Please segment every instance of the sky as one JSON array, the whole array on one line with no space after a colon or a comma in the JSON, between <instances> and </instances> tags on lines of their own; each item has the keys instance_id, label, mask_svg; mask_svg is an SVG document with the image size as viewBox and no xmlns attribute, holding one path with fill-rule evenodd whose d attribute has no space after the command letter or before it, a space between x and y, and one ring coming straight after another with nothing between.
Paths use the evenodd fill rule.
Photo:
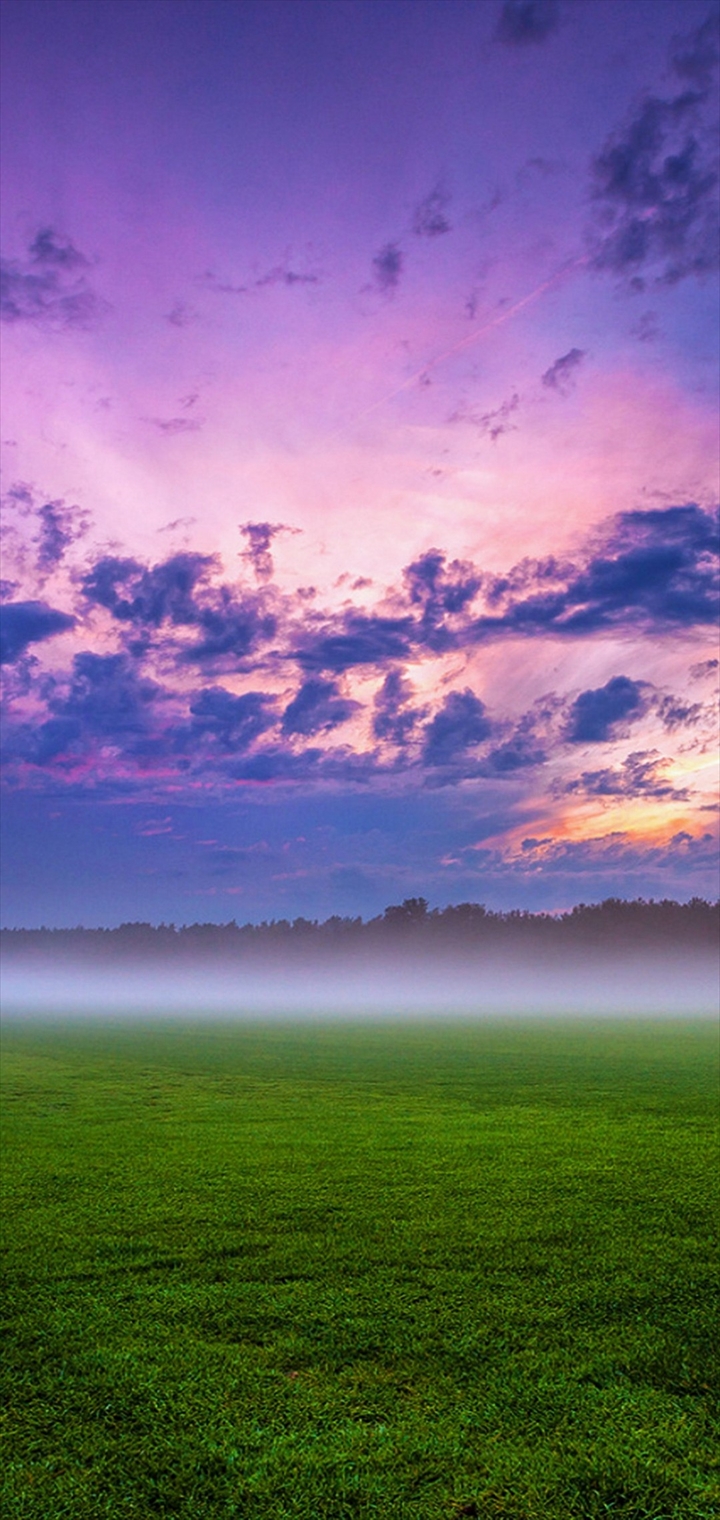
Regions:
<instances>
[{"instance_id":1,"label":"sky","mask_svg":"<svg viewBox=\"0 0 720 1520\"><path fill-rule=\"evenodd\" d=\"M553 911L608 897L717 895L718 226L717 109L718 7L710 0L106 0L4 0L2 21L3 923L13 926L215 921L373 914L406 897Z\"/></svg>"}]
</instances>

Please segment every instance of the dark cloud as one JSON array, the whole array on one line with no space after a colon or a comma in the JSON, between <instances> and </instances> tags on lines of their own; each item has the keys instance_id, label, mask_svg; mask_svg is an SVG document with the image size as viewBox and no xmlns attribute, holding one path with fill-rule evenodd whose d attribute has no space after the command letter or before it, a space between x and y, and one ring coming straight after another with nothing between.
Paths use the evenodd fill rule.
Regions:
<instances>
[{"instance_id":1,"label":"dark cloud","mask_svg":"<svg viewBox=\"0 0 720 1520\"><path fill-rule=\"evenodd\" d=\"M273 636L277 625L275 617L256 596L238 597L229 586L221 586L200 604L198 620L201 636L196 644L188 647L183 654L187 660L212 660L226 655L242 659Z\"/></svg>"},{"instance_id":2,"label":"dark cloud","mask_svg":"<svg viewBox=\"0 0 720 1520\"><path fill-rule=\"evenodd\" d=\"M69 239L62 239L52 228L46 227L39 230L29 247L30 258L33 263L50 265L67 269L87 267L88 261L74 246Z\"/></svg>"},{"instance_id":3,"label":"dark cloud","mask_svg":"<svg viewBox=\"0 0 720 1520\"><path fill-rule=\"evenodd\" d=\"M61 768L74 768L90 750L99 746L111 746L114 751L141 761L152 754L151 707L163 693L160 687L139 675L129 657L123 654L103 656L83 651L74 658L71 677L65 690L55 688L48 702L49 715L44 721L30 725L22 724L8 735L7 756L41 766L62 764ZM154 746L159 758L167 758L164 744L158 738Z\"/></svg>"},{"instance_id":4,"label":"dark cloud","mask_svg":"<svg viewBox=\"0 0 720 1520\"><path fill-rule=\"evenodd\" d=\"M0 259L0 318L11 323L26 321L38 326L61 329L85 329L94 326L108 306L93 292L82 272L89 263L68 240L63 240L49 228L42 228L29 246L27 262Z\"/></svg>"},{"instance_id":5,"label":"dark cloud","mask_svg":"<svg viewBox=\"0 0 720 1520\"><path fill-rule=\"evenodd\" d=\"M711 90L719 56L720 15L716 5L704 21L693 33L675 38L671 58L672 67L680 79L687 81L704 95Z\"/></svg>"},{"instance_id":6,"label":"dark cloud","mask_svg":"<svg viewBox=\"0 0 720 1520\"><path fill-rule=\"evenodd\" d=\"M552 560L522 562L504 577L485 578L483 585L489 605L504 602L504 608L496 617L487 614L476 619L467 633L479 639L506 632L528 636L546 632L564 636L584 636L614 625L658 630L714 623L718 612L718 514L690 505L621 513L611 521L584 565L560 564Z\"/></svg>"},{"instance_id":7,"label":"dark cloud","mask_svg":"<svg viewBox=\"0 0 720 1520\"><path fill-rule=\"evenodd\" d=\"M440 710L426 727L423 757L426 764L433 766L448 766L468 750L484 741L492 732L492 725L487 716L485 706L469 688L461 692L451 692Z\"/></svg>"},{"instance_id":8,"label":"dark cloud","mask_svg":"<svg viewBox=\"0 0 720 1520\"><path fill-rule=\"evenodd\" d=\"M264 522L248 522L239 525L239 531L245 537L248 546L242 557L251 564L259 581L270 581L273 573L273 563L270 547L273 539L280 533L293 531L284 524Z\"/></svg>"},{"instance_id":9,"label":"dark cloud","mask_svg":"<svg viewBox=\"0 0 720 1520\"><path fill-rule=\"evenodd\" d=\"M438 186L427 195L417 206L413 216L412 229L415 235L433 238L447 233L451 230L451 226L445 214L450 199L449 195L442 187Z\"/></svg>"},{"instance_id":10,"label":"dark cloud","mask_svg":"<svg viewBox=\"0 0 720 1520\"><path fill-rule=\"evenodd\" d=\"M6 602L0 609L0 663L12 663L22 655L29 644L43 641L72 628L75 624L75 618L40 601Z\"/></svg>"},{"instance_id":11,"label":"dark cloud","mask_svg":"<svg viewBox=\"0 0 720 1520\"><path fill-rule=\"evenodd\" d=\"M573 703L570 709L566 731L568 741L574 743L607 742L616 737L619 729L643 714L647 704L644 683L635 682L624 676L617 676L608 681L604 687L583 691Z\"/></svg>"},{"instance_id":12,"label":"dark cloud","mask_svg":"<svg viewBox=\"0 0 720 1520\"><path fill-rule=\"evenodd\" d=\"M547 758L546 752L532 734L524 731L519 727L518 731L505 743L489 751L483 763L482 774L500 777L510 776L521 770L544 764Z\"/></svg>"},{"instance_id":13,"label":"dark cloud","mask_svg":"<svg viewBox=\"0 0 720 1520\"><path fill-rule=\"evenodd\" d=\"M229 768L228 773L234 779L262 783L302 781L318 775L324 752L317 748L309 748L300 752L292 751L281 746L269 746L260 752L236 763Z\"/></svg>"},{"instance_id":14,"label":"dark cloud","mask_svg":"<svg viewBox=\"0 0 720 1520\"><path fill-rule=\"evenodd\" d=\"M355 666L380 664L405 659L410 655L415 639L415 624L411 617L387 617L371 613L367 614L353 609L343 613L320 629L311 628L303 632L301 641L293 652L300 665L308 669L342 671Z\"/></svg>"},{"instance_id":15,"label":"dark cloud","mask_svg":"<svg viewBox=\"0 0 720 1520\"><path fill-rule=\"evenodd\" d=\"M596 796L687 800L688 794L687 789L677 789L669 782L664 774L668 762L654 750L633 752L619 766L585 772L579 777L565 784L561 789L563 793L578 793L588 796Z\"/></svg>"},{"instance_id":16,"label":"dark cloud","mask_svg":"<svg viewBox=\"0 0 720 1520\"><path fill-rule=\"evenodd\" d=\"M64 719L70 717L78 720L86 733L118 742L137 736L146 729L148 708L161 696L161 688L154 682L139 675L131 659L125 654L99 655L92 652L82 652L74 657L72 679L67 696L51 704Z\"/></svg>"},{"instance_id":17,"label":"dark cloud","mask_svg":"<svg viewBox=\"0 0 720 1520\"><path fill-rule=\"evenodd\" d=\"M404 263L404 257L397 243L387 243L375 256L372 262L374 282L377 288L384 292L394 291L398 286Z\"/></svg>"},{"instance_id":18,"label":"dark cloud","mask_svg":"<svg viewBox=\"0 0 720 1520\"><path fill-rule=\"evenodd\" d=\"M193 644L183 644L178 652L181 659L206 661L226 656L244 657L275 632L276 618L267 609L258 593L239 595L236 589L226 584L211 586L209 577L218 564L217 557L191 553L179 553L152 567L144 566L134 560L106 556L99 560L82 581L83 596L92 604L105 607L115 619L128 624L145 635L165 624L174 627L196 627L199 636Z\"/></svg>"},{"instance_id":19,"label":"dark cloud","mask_svg":"<svg viewBox=\"0 0 720 1520\"><path fill-rule=\"evenodd\" d=\"M426 709L411 706L414 690L411 684L397 668L389 671L374 700L373 732L375 737L403 748L413 735L418 723L426 715Z\"/></svg>"},{"instance_id":20,"label":"dark cloud","mask_svg":"<svg viewBox=\"0 0 720 1520\"><path fill-rule=\"evenodd\" d=\"M634 288L643 289L647 276L671 285L691 275L704 276L717 269L719 241L718 176L714 91L710 83L717 64L718 17L715 11L698 30L676 41L671 64L683 87L678 95L666 98L646 96L623 127L611 136L593 162L593 195L598 216L591 240L595 267L629 279Z\"/></svg>"},{"instance_id":21,"label":"dark cloud","mask_svg":"<svg viewBox=\"0 0 720 1520\"><path fill-rule=\"evenodd\" d=\"M74 506L68 507L61 501L51 501L43 504L37 511L39 530L37 540L37 562L39 571L43 574L49 574L61 563L68 548L86 533L90 521L88 513Z\"/></svg>"},{"instance_id":22,"label":"dark cloud","mask_svg":"<svg viewBox=\"0 0 720 1520\"><path fill-rule=\"evenodd\" d=\"M217 565L216 557L192 553L179 553L152 567L143 566L137 560L106 556L98 560L82 581L83 592L89 602L105 607L116 619L136 624L158 627L166 620L176 625L193 625L200 621L201 614L197 599L198 589L206 584L210 573Z\"/></svg>"},{"instance_id":23,"label":"dark cloud","mask_svg":"<svg viewBox=\"0 0 720 1520\"><path fill-rule=\"evenodd\" d=\"M441 549L430 549L404 569L401 587L388 600L393 612L348 608L324 618L319 612L306 613L298 593L295 629L288 622L289 653L306 670L338 672L357 666L404 663L421 649L433 653L462 648L508 634L526 638L546 634L579 637L614 627L654 629L697 626L714 621L717 610L717 530L715 514L693 505L619 514L598 536L583 561L524 560L500 577L484 573L467 561L448 561ZM484 596L484 611L474 616L473 603Z\"/></svg>"},{"instance_id":24,"label":"dark cloud","mask_svg":"<svg viewBox=\"0 0 720 1520\"><path fill-rule=\"evenodd\" d=\"M410 661L454 651L461 655L490 639L553 636L581 638L607 630L659 633L697 627L716 618L717 528L715 514L691 504L621 514L603 526L574 560L523 560L499 577L432 547L405 567L400 583L367 610L349 604L334 612L315 608L302 587L293 595L221 581L219 558L186 551L153 563L104 554L88 567L79 585L79 610L103 609L108 635L114 624L119 653L81 654L66 675L45 672L28 646L74 626L74 618L39 601L10 602L3 612L3 657L20 676L7 697L31 694L39 712L31 727L23 718L8 734L12 756L68 774L93 754L110 767L115 752L139 773L158 766L176 775L205 775L221 784L234 779L335 780L360 784L397 773L404 766L425 766L428 786L454 785L465 778L501 781L543 763L559 744L597 744L618 738L626 726L650 711L670 730L699 723L710 711L621 674L569 702L561 696L543 697L516 725L492 720L472 689L449 691L433 717L419 704L403 667ZM369 718L374 743L395 747L389 758L347 747L307 748L313 736L333 732L361 709L344 691L338 676L362 665L378 672L378 688ZM46 566L59 562L74 526L58 502L36 509L29 488L18 487L18 512L37 518ZM221 672L271 668L275 677L292 663L303 675L284 712L276 696L258 690L237 694L224 688ZM662 775L612 768L584 773L575 786L620 796L620 786L668 786ZM264 576L276 523L243 524L250 560ZM194 663L213 673L188 695L188 670ZM143 666L152 657L154 681L148 681Z\"/></svg>"},{"instance_id":25,"label":"dark cloud","mask_svg":"<svg viewBox=\"0 0 720 1520\"><path fill-rule=\"evenodd\" d=\"M571 389L576 371L586 356L586 351L574 347L554 362L542 375L542 383L545 387L553 389L565 395Z\"/></svg>"},{"instance_id":26,"label":"dark cloud","mask_svg":"<svg viewBox=\"0 0 720 1520\"><path fill-rule=\"evenodd\" d=\"M284 733L290 735L309 735L335 728L346 721L359 708L360 704L342 696L335 681L318 678L310 678L305 682L287 707L283 716L282 727Z\"/></svg>"},{"instance_id":27,"label":"dark cloud","mask_svg":"<svg viewBox=\"0 0 720 1520\"><path fill-rule=\"evenodd\" d=\"M448 562L443 552L433 547L403 570L404 588L411 606L420 611L420 620L416 628L416 641L436 650L452 647L456 640L456 632L452 620L465 612L478 593L483 578L469 561L455 560Z\"/></svg>"},{"instance_id":28,"label":"dark cloud","mask_svg":"<svg viewBox=\"0 0 720 1520\"><path fill-rule=\"evenodd\" d=\"M558 13L557 0L504 0L496 30L496 36L499 41L511 46L521 46L541 43L555 31L558 25Z\"/></svg>"},{"instance_id":29,"label":"dark cloud","mask_svg":"<svg viewBox=\"0 0 720 1520\"><path fill-rule=\"evenodd\" d=\"M656 709L667 732L673 732L680 728L696 726L706 712L702 703L687 703L671 695L666 695L658 698L655 703Z\"/></svg>"},{"instance_id":30,"label":"dark cloud","mask_svg":"<svg viewBox=\"0 0 720 1520\"><path fill-rule=\"evenodd\" d=\"M191 700L189 738L193 748L198 740L208 739L225 751L236 753L248 749L253 741L277 722L276 699L267 693L252 691L236 696L224 688L218 686L201 689Z\"/></svg>"}]
</instances>

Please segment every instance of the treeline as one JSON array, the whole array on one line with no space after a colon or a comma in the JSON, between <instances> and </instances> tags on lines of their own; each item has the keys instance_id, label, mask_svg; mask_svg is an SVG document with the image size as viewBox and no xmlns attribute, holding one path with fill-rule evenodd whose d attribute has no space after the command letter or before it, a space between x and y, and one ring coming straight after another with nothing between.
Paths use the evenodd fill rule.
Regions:
<instances>
[{"instance_id":1,"label":"treeline","mask_svg":"<svg viewBox=\"0 0 720 1520\"><path fill-rule=\"evenodd\" d=\"M322 922L301 917L244 924L197 923L183 926L132 921L110 929L7 929L0 931L0 951L8 958L141 961L257 959L270 962L287 953L377 952L395 950L439 952L446 950L565 951L591 949L612 952L641 950L714 951L719 943L719 904L694 897L690 902L607 899L596 905L581 904L566 913L494 912L475 902L431 910L423 897L412 897L369 920L334 915Z\"/></svg>"}]
</instances>

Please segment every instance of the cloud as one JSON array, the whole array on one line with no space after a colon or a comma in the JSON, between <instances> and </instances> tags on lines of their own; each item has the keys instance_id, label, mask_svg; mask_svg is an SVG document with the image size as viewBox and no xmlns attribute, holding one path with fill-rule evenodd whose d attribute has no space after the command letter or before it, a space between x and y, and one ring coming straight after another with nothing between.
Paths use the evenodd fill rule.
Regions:
<instances>
[{"instance_id":1,"label":"cloud","mask_svg":"<svg viewBox=\"0 0 720 1520\"><path fill-rule=\"evenodd\" d=\"M558 9L556 0L504 0L496 30L496 36L499 41L511 46L521 46L542 43L558 28Z\"/></svg>"},{"instance_id":2,"label":"cloud","mask_svg":"<svg viewBox=\"0 0 720 1520\"><path fill-rule=\"evenodd\" d=\"M559 358L544 372L541 378L544 386L558 391L562 394L567 394L572 387L576 371L586 356L586 351L574 347L569 351Z\"/></svg>"},{"instance_id":3,"label":"cloud","mask_svg":"<svg viewBox=\"0 0 720 1520\"><path fill-rule=\"evenodd\" d=\"M197 313L194 308L181 301L177 301L166 315L166 319L171 325L182 328L192 324L197 318Z\"/></svg>"},{"instance_id":4,"label":"cloud","mask_svg":"<svg viewBox=\"0 0 720 1520\"><path fill-rule=\"evenodd\" d=\"M176 417L168 419L151 418L145 419L166 436L172 436L200 431L203 425L202 420L195 418Z\"/></svg>"},{"instance_id":5,"label":"cloud","mask_svg":"<svg viewBox=\"0 0 720 1520\"><path fill-rule=\"evenodd\" d=\"M688 800L688 793L686 789L675 788L667 779L664 772L669 762L654 750L632 752L619 766L583 772L581 776L564 784L560 790L565 794L579 793L586 796Z\"/></svg>"},{"instance_id":6,"label":"cloud","mask_svg":"<svg viewBox=\"0 0 720 1520\"><path fill-rule=\"evenodd\" d=\"M389 617L371 613L367 614L353 609L343 613L320 629L310 628L302 633L293 653L301 666L307 669L342 671L354 666L382 664L408 658L413 647L415 627L412 617Z\"/></svg>"},{"instance_id":7,"label":"cloud","mask_svg":"<svg viewBox=\"0 0 720 1520\"><path fill-rule=\"evenodd\" d=\"M679 94L666 98L651 95L642 100L625 124L610 137L592 163L592 190L597 217L590 235L594 266L629 280L634 288L643 289L648 275L658 283L673 284L692 275L701 277L713 272L718 266L718 172L712 77L717 64L718 17L714 12L701 27L683 39L676 39L671 65L684 86Z\"/></svg>"},{"instance_id":8,"label":"cloud","mask_svg":"<svg viewBox=\"0 0 720 1520\"><path fill-rule=\"evenodd\" d=\"M135 560L106 556L97 561L81 582L84 596L89 603L106 608L116 620L129 624L146 635L164 625L196 628L199 636L193 644L183 643L177 655L182 661L211 660L226 656L243 657L274 634L277 621L258 593L238 595L236 588L226 584L210 585L210 574L219 567L217 557L192 553L179 553L152 567L144 566Z\"/></svg>"},{"instance_id":9,"label":"cloud","mask_svg":"<svg viewBox=\"0 0 720 1520\"><path fill-rule=\"evenodd\" d=\"M47 501L37 504L34 490L25 482L16 482L10 486L3 499L3 532L6 556L17 561L17 568L27 569L30 561L27 529L18 534L11 518L18 517L25 520L34 518L37 530L29 541L35 549L35 567L42 581L61 564L69 547L86 534L91 522L90 514L76 505L67 505L61 500Z\"/></svg>"},{"instance_id":10,"label":"cloud","mask_svg":"<svg viewBox=\"0 0 720 1520\"><path fill-rule=\"evenodd\" d=\"M426 727L423 754L424 762L431 766L448 766L468 750L484 741L492 732L492 725L487 716L485 706L467 687L463 692L454 691L449 694L440 710Z\"/></svg>"},{"instance_id":11,"label":"cloud","mask_svg":"<svg viewBox=\"0 0 720 1520\"><path fill-rule=\"evenodd\" d=\"M608 630L657 635L714 623L717 604L717 527L715 514L690 504L620 514L603 525L572 559L523 560L499 576L433 547L415 558L374 606L321 610L300 587L291 595L267 585L252 588L222 579L221 560L211 555L180 551L154 563L102 553L73 584L81 617L103 615L99 637L116 640L115 652L82 653L66 674L44 672L35 657L14 695L35 705L33 723L22 717L8 740L14 757L68 775L82 764L116 771L129 784L139 784L145 768L218 786L242 779L327 780L361 784L425 767L428 785L454 785L464 779L502 782L543 764L559 746L610 742L650 711L670 732L699 723L710 711L621 674L572 698L542 697L517 723L491 717L471 688L443 690L439 711L420 704L406 672L407 664L453 653L461 663L450 675L451 689L468 652L490 641L551 636L580 640ZM3 658L20 672L26 647L77 625L73 616L39 601L11 601L3 613ZM378 672L377 691L367 716L374 744L394 747L394 754L311 744L313 736L331 733L362 710L338 677L362 666ZM270 691L228 691L221 674L272 668L275 679L290 666L301 672L292 699L282 704ZM62 504L45 502L37 518L47 565L64 552L74 523L65 521ZM248 560L266 577L271 541L281 524L244 523ZM633 778L611 769L584 772L576 787L605 787L608 797ZM20 513L35 513L30 489L18 487ZM188 689L192 666L211 672L196 690ZM635 784L650 786L650 772L635 770ZM669 785L658 772L652 785Z\"/></svg>"},{"instance_id":12,"label":"cloud","mask_svg":"<svg viewBox=\"0 0 720 1520\"><path fill-rule=\"evenodd\" d=\"M711 90L719 56L718 42L720 27L718 12L716 6L694 32L675 38L671 57L672 67L680 79L687 80L704 95Z\"/></svg>"},{"instance_id":13,"label":"cloud","mask_svg":"<svg viewBox=\"0 0 720 1520\"><path fill-rule=\"evenodd\" d=\"M445 214L450 198L449 194L441 187L437 186L416 207L413 215L412 230L415 235L433 238L447 233L451 230L451 226Z\"/></svg>"},{"instance_id":14,"label":"cloud","mask_svg":"<svg viewBox=\"0 0 720 1520\"><path fill-rule=\"evenodd\" d=\"M274 614L268 611L256 596L237 597L230 588L221 585L215 593L207 597L200 607L198 619L201 635L197 643L184 650L184 659L205 661L227 656L242 659L274 635L277 625Z\"/></svg>"},{"instance_id":15,"label":"cloud","mask_svg":"<svg viewBox=\"0 0 720 1520\"><path fill-rule=\"evenodd\" d=\"M374 700L373 732L375 737L403 748L413 735L418 723L426 714L426 708L415 708L410 705L414 694L413 686L398 669L392 669L388 673Z\"/></svg>"},{"instance_id":16,"label":"cloud","mask_svg":"<svg viewBox=\"0 0 720 1520\"><path fill-rule=\"evenodd\" d=\"M481 586L481 577L471 562L456 559L448 563L443 551L432 548L410 564L402 573L411 604L422 606L424 619L435 624L443 614L461 612L473 599Z\"/></svg>"},{"instance_id":17,"label":"cloud","mask_svg":"<svg viewBox=\"0 0 720 1520\"><path fill-rule=\"evenodd\" d=\"M660 331L656 312L648 311L641 314L631 330L633 336L639 341L645 343L653 342L658 338Z\"/></svg>"},{"instance_id":18,"label":"cloud","mask_svg":"<svg viewBox=\"0 0 720 1520\"><path fill-rule=\"evenodd\" d=\"M572 743L607 742L617 736L618 727L641 716L646 706L644 683L635 682L624 676L617 676L608 681L604 687L583 691L571 705L565 737Z\"/></svg>"},{"instance_id":19,"label":"cloud","mask_svg":"<svg viewBox=\"0 0 720 1520\"><path fill-rule=\"evenodd\" d=\"M306 273L300 273L289 268L286 264L274 267L265 274L255 280L254 287L258 289L279 284L288 287L317 284L319 280L318 274Z\"/></svg>"},{"instance_id":20,"label":"cloud","mask_svg":"<svg viewBox=\"0 0 720 1520\"><path fill-rule=\"evenodd\" d=\"M85 651L74 657L71 675L66 689L55 688L48 702L49 717L43 722L19 725L9 734L8 755L41 766L62 763L64 768L74 769L91 749L100 745L140 760L151 757L154 749L157 758L162 759L166 751L160 735L152 744L151 708L164 693L157 684L139 675L126 654L100 655Z\"/></svg>"},{"instance_id":21,"label":"cloud","mask_svg":"<svg viewBox=\"0 0 720 1520\"><path fill-rule=\"evenodd\" d=\"M297 752L278 745L268 747L257 753L235 763L227 770L232 779L260 783L299 782L317 778L321 773L320 768L324 751L313 747Z\"/></svg>"},{"instance_id":22,"label":"cloud","mask_svg":"<svg viewBox=\"0 0 720 1520\"><path fill-rule=\"evenodd\" d=\"M709 832L694 837L685 829L677 831L667 842L650 845L623 830L579 840L526 841L531 847L521 859L506 862L512 875L519 869L523 874L528 865L565 877L570 882L574 878L589 882L594 895L604 893L610 885L613 891L628 896L628 881L639 874L644 882L652 881L657 871L655 890L663 891L663 876L672 871L695 876L700 869L709 872L708 891L716 891L717 843ZM490 855L484 875L497 864L502 869L503 862Z\"/></svg>"},{"instance_id":23,"label":"cloud","mask_svg":"<svg viewBox=\"0 0 720 1520\"><path fill-rule=\"evenodd\" d=\"M239 295L246 295L253 291L279 286L290 288L317 285L320 281L320 277L317 273L297 271L291 268L286 260L282 263L274 266L245 285L219 281L213 271L207 270L197 282L216 293ZM175 321L177 325L185 325L187 308L180 302L174 309L179 315L175 317L171 313L167 320Z\"/></svg>"},{"instance_id":24,"label":"cloud","mask_svg":"<svg viewBox=\"0 0 720 1520\"><path fill-rule=\"evenodd\" d=\"M704 661L698 662L690 667L690 673L691 679L695 680L702 679L716 672L720 669L720 660L717 658L711 658Z\"/></svg>"},{"instance_id":25,"label":"cloud","mask_svg":"<svg viewBox=\"0 0 720 1520\"><path fill-rule=\"evenodd\" d=\"M404 588L411 606L420 611L420 620L416 628L416 641L437 650L453 646L456 641L455 629L448 620L463 614L475 598L482 584L482 577L471 562L456 559L448 563L444 552L433 547L403 570Z\"/></svg>"},{"instance_id":26,"label":"cloud","mask_svg":"<svg viewBox=\"0 0 720 1520\"><path fill-rule=\"evenodd\" d=\"M404 257L397 243L387 243L375 256L372 262L374 283L378 289L385 293L395 290L398 286L404 263Z\"/></svg>"},{"instance_id":27,"label":"cloud","mask_svg":"<svg viewBox=\"0 0 720 1520\"><path fill-rule=\"evenodd\" d=\"M202 276L198 277L198 284L217 293L238 294L247 294L249 287L246 285L236 285L228 283L223 283L219 281L213 271L207 269Z\"/></svg>"},{"instance_id":28,"label":"cloud","mask_svg":"<svg viewBox=\"0 0 720 1520\"><path fill-rule=\"evenodd\" d=\"M270 581L273 573L273 563L270 547L273 539L280 533L294 531L282 523L256 522L248 522L239 525L239 531L246 539L248 546L242 557L251 563L258 581Z\"/></svg>"},{"instance_id":29,"label":"cloud","mask_svg":"<svg viewBox=\"0 0 720 1520\"><path fill-rule=\"evenodd\" d=\"M301 687L297 694L287 707L283 716L282 729L286 735L309 735L335 728L345 722L359 708L360 704L341 695L335 681L310 677Z\"/></svg>"},{"instance_id":30,"label":"cloud","mask_svg":"<svg viewBox=\"0 0 720 1520\"><path fill-rule=\"evenodd\" d=\"M484 579L483 585L489 605L504 602L503 610L495 616L486 613L475 619L467 634L479 640L509 632L527 636L548 632L562 636L586 636L608 627L640 627L648 631L713 624L718 613L718 514L693 504L621 513L608 524L583 565L560 564L552 560L521 562L505 576Z\"/></svg>"},{"instance_id":31,"label":"cloud","mask_svg":"<svg viewBox=\"0 0 720 1520\"><path fill-rule=\"evenodd\" d=\"M546 762L547 756L545 751L531 733L525 732L520 725L517 731L510 740L490 751L485 758L481 771L484 775L500 777L512 775L521 770L538 766Z\"/></svg>"},{"instance_id":32,"label":"cloud","mask_svg":"<svg viewBox=\"0 0 720 1520\"><path fill-rule=\"evenodd\" d=\"M43 641L68 630L75 626L75 617L50 607L44 601L6 602L0 609L0 663L12 663L22 655L29 644Z\"/></svg>"},{"instance_id":33,"label":"cloud","mask_svg":"<svg viewBox=\"0 0 720 1520\"><path fill-rule=\"evenodd\" d=\"M271 591L241 592L228 584L210 584L218 562L211 556L180 554L151 568L130 560L102 557L84 578L85 597L141 629L187 624L196 626L201 636L196 644L182 646L182 659L238 654L246 656L274 637L284 658L294 659L307 674L337 673L359 666L395 666L422 652L433 653L464 649L510 634L526 638L547 634L581 638L614 627L659 631L671 627L691 627L714 621L717 609L717 531L715 514L689 503L683 506L624 513L606 523L578 562L523 560L504 575L485 574L467 560L448 560L441 549L431 548L404 569L401 582L377 608L346 607L336 614L310 610L302 590L283 602ZM264 579L270 574L269 545L281 524L242 524L250 545L246 554Z\"/></svg>"},{"instance_id":34,"label":"cloud","mask_svg":"<svg viewBox=\"0 0 720 1520\"><path fill-rule=\"evenodd\" d=\"M276 699L268 693L252 691L237 696L218 686L201 689L190 701L191 720L188 735L193 750L198 740L209 739L223 750L234 753L244 751L261 735L277 722Z\"/></svg>"},{"instance_id":35,"label":"cloud","mask_svg":"<svg viewBox=\"0 0 720 1520\"><path fill-rule=\"evenodd\" d=\"M696 726L703 716L705 709L703 703L686 703L671 695L665 695L657 699L655 706L665 728L669 732L674 732L680 728Z\"/></svg>"},{"instance_id":36,"label":"cloud","mask_svg":"<svg viewBox=\"0 0 720 1520\"><path fill-rule=\"evenodd\" d=\"M60 329L87 329L94 326L107 309L107 304L92 291L82 271L88 267L88 262L69 240L63 240L50 228L41 228L29 245L27 261L0 259L0 318L9 323L28 322L41 327Z\"/></svg>"},{"instance_id":37,"label":"cloud","mask_svg":"<svg viewBox=\"0 0 720 1520\"><path fill-rule=\"evenodd\" d=\"M198 589L206 584L210 573L217 565L216 557L192 553L179 553L152 567L144 566L134 559L105 556L98 560L82 581L83 593L89 602L106 608L118 620L143 625L158 627L166 620L176 625L191 625L199 623L201 615L197 599Z\"/></svg>"},{"instance_id":38,"label":"cloud","mask_svg":"<svg viewBox=\"0 0 720 1520\"><path fill-rule=\"evenodd\" d=\"M43 574L48 574L55 570L62 561L68 548L86 533L90 522L89 514L78 507L68 507L61 501L51 501L43 504L37 511L39 530L37 540L37 562L39 571Z\"/></svg>"},{"instance_id":39,"label":"cloud","mask_svg":"<svg viewBox=\"0 0 720 1520\"><path fill-rule=\"evenodd\" d=\"M87 267L88 261L74 246L68 239L62 240L52 228L44 227L39 230L29 247L30 258L33 263L41 265L49 265L67 269Z\"/></svg>"},{"instance_id":40,"label":"cloud","mask_svg":"<svg viewBox=\"0 0 720 1520\"><path fill-rule=\"evenodd\" d=\"M161 689L155 682L140 676L129 657L124 654L101 655L86 651L74 656L72 681L67 696L56 705L62 717L73 717L81 721L85 732L115 741L137 736L147 728L147 708L161 696Z\"/></svg>"},{"instance_id":41,"label":"cloud","mask_svg":"<svg viewBox=\"0 0 720 1520\"><path fill-rule=\"evenodd\" d=\"M496 409L481 413L476 412L464 406L459 407L449 418L449 422L468 422L477 427L481 434L489 436L493 443L506 432L517 430L515 424L508 421L518 409L520 404L520 395L516 392Z\"/></svg>"}]
</instances>

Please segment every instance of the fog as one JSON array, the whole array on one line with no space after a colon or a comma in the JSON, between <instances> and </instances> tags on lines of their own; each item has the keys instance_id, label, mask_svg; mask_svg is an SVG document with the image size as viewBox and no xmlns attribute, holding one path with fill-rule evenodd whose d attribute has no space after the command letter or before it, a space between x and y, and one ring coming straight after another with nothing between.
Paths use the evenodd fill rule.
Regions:
<instances>
[{"instance_id":1,"label":"fog","mask_svg":"<svg viewBox=\"0 0 720 1520\"><path fill-rule=\"evenodd\" d=\"M405 1017L522 1018L532 1017L715 1016L718 1010L718 966L714 956L669 951L665 954L566 956L560 964L556 957L476 957L463 959L421 955L327 958L298 957L272 965L82 964L65 959L51 964L13 959L3 967L0 982L4 1020L115 1018L268 1019L376 1019Z\"/></svg>"}]
</instances>

